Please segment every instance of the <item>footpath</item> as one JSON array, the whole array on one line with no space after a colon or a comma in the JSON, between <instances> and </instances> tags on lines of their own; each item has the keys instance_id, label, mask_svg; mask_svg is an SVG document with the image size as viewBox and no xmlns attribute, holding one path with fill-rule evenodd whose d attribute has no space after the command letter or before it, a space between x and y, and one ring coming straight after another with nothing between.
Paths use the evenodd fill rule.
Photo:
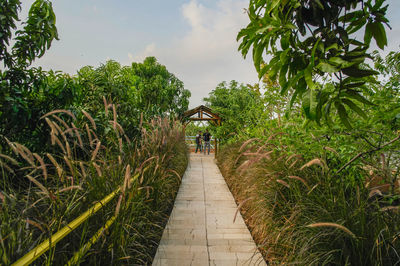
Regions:
<instances>
[{"instance_id":1,"label":"footpath","mask_svg":"<svg viewBox=\"0 0 400 266\"><path fill-rule=\"evenodd\" d=\"M191 153L189 164L184 176L170 217L164 232L154 260L152 265L177 265L181 266L188 265L266 265L253 240L239 212L234 220L237 206L217 166L214 162L214 155L207 155Z\"/></svg>"}]
</instances>

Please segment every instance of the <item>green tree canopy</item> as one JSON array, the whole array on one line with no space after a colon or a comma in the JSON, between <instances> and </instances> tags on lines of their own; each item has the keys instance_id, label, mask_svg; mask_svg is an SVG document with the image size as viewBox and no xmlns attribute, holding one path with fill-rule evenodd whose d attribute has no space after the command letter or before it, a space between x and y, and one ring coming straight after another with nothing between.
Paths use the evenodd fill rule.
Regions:
<instances>
[{"instance_id":1,"label":"green tree canopy","mask_svg":"<svg viewBox=\"0 0 400 266\"><path fill-rule=\"evenodd\" d=\"M370 104L363 96L361 91L367 79L378 73L362 66L365 60L372 57L366 52L373 38L381 49L388 44L384 27L389 21L384 17L388 6L384 6L384 0L351 0L329 0L325 1L315 0L251 0L247 11L250 19L248 26L240 31L237 37L241 42L239 49L245 57L252 46L254 64L261 79L267 72L271 79L278 79L281 87L281 93L284 94L288 91L293 91L290 104L294 103L297 98L301 99L302 107L307 118L319 123L323 115L330 124L329 112L335 107L341 120L347 127L351 128L347 110L351 109L362 117L366 116L359 104ZM263 63L263 58L267 53L273 57L268 63ZM362 29L364 32L362 40L356 40Z\"/></svg>"},{"instance_id":2,"label":"green tree canopy","mask_svg":"<svg viewBox=\"0 0 400 266\"><path fill-rule=\"evenodd\" d=\"M203 99L210 108L217 113L220 114L223 119L222 126L217 127L212 131L216 132L217 138L225 139L228 135L237 134L245 131L258 123L259 120L264 111L264 106L262 97L257 91L250 87L239 83L235 81L232 81L228 84L225 82L220 83L213 91L209 93L209 97Z\"/></svg>"}]
</instances>

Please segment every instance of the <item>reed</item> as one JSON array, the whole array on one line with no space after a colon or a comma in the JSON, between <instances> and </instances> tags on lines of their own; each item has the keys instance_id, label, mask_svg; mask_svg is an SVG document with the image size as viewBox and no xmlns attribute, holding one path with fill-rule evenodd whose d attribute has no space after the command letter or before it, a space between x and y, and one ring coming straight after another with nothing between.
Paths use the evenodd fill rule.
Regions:
<instances>
[{"instance_id":1,"label":"reed","mask_svg":"<svg viewBox=\"0 0 400 266\"><path fill-rule=\"evenodd\" d=\"M291 140L282 134L272 132L270 136L265 137L254 143L255 138L224 146L217 158L218 165L236 201L239 205L238 211L242 214L260 250L268 264L323 265L394 265L400 262L399 250L400 250L399 228L400 216L399 205L386 199L396 199L396 195L390 195L370 186L370 169L353 168L351 174L365 177L351 182L348 177L349 172L342 172L338 174L335 170L341 167L337 159L341 152L322 144L317 153L315 146L319 145L314 141L306 145L290 145ZM373 175L386 173L390 181L390 175L386 171L388 163L381 158L377 163ZM269 143L268 148L274 147L267 156L262 156L265 141ZM262 159L253 161L258 156Z\"/></svg>"},{"instance_id":2,"label":"reed","mask_svg":"<svg viewBox=\"0 0 400 266\"><path fill-rule=\"evenodd\" d=\"M52 150L44 154L34 153L21 144L8 141L9 146L14 151L15 156L0 154L0 163L4 169L9 168L14 174L2 171L3 179L0 190L0 264L8 265L20 258L39 243L87 210L89 206L103 198L120 186L122 192L111 204L104 207L66 238L57 243L56 247L41 256L34 264L51 264L58 265L67 263L77 251L85 251L74 257L74 262L86 264L151 264L154 255L173 204L183 174L187 164L187 150L179 122L171 121L167 119L155 119L148 123L142 121L142 125L147 128L147 133L133 142L118 122L115 104L111 104L104 98L105 113L111 105L113 112L112 123L95 124L96 120L89 113L82 111L84 119L80 120L69 110L55 110L42 117L50 128L49 138L53 144ZM133 173L137 173L143 169L147 169L140 175L140 179L130 180ZM18 188L12 181L19 176L25 176ZM96 239L97 243L85 244L92 239ZM111 219L115 219L112 224L103 225Z\"/></svg>"}]
</instances>

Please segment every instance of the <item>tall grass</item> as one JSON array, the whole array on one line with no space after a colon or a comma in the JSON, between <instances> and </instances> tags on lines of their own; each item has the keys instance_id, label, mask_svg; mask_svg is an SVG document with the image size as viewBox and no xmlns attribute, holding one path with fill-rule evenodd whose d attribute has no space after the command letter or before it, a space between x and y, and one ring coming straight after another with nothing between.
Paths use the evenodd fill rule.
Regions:
<instances>
[{"instance_id":1,"label":"tall grass","mask_svg":"<svg viewBox=\"0 0 400 266\"><path fill-rule=\"evenodd\" d=\"M187 163L187 150L179 123L165 119L158 118L141 125L141 138L134 140L130 139L119 124L115 105L106 103L104 119L93 118L85 111L79 116L67 110L56 110L43 116L51 131L49 139L54 150L41 154L32 153L23 145L7 140L15 156L0 155L0 172L1 176L0 193L0 264L9 265L92 206L120 186L122 192L115 199L35 262L35 264L65 264L111 217L116 216L115 222L101 234L100 239L78 258L78 263L105 264L147 264L151 262L166 222ZM130 183L130 178L140 172L139 177Z\"/></svg>"},{"instance_id":2,"label":"tall grass","mask_svg":"<svg viewBox=\"0 0 400 266\"><path fill-rule=\"evenodd\" d=\"M218 164L226 180L240 207L242 213L255 239L267 261L271 264L322 265L398 265L400 261L400 205L395 200L399 194L398 187L385 193L381 188L387 181L381 172L389 172L380 165L386 165L375 155L376 164L367 169L359 168L351 173L344 171L337 174L337 170L341 166L335 164L339 155L334 149L320 147L320 153L313 152L310 143L308 153L300 154L294 149L289 149L289 145L279 134L272 135L259 139L253 139L224 147L218 155ZM371 184L371 175L381 180L379 187ZM390 187L397 182L396 173L389 183ZM348 177L355 172L360 177L354 180Z\"/></svg>"}]
</instances>

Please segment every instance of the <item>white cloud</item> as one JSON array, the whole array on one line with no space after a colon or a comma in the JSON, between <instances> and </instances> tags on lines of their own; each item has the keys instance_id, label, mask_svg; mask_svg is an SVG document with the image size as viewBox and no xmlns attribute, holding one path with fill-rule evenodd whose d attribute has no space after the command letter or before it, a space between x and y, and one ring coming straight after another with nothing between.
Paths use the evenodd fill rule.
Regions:
<instances>
[{"instance_id":1,"label":"white cloud","mask_svg":"<svg viewBox=\"0 0 400 266\"><path fill-rule=\"evenodd\" d=\"M133 53L128 53L128 56L130 63L133 62L142 62L146 57L151 56L156 56L156 47L155 43L150 43L139 53L135 55L131 54Z\"/></svg>"},{"instance_id":2,"label":"white cloud","mask_svg":"<svg viewBox=\"0 0 400 266\"><path fill-rule=\"evenodd\" d=\"M183 18L189 23L190 30L184 34L181 38L175 37L175 39L169 43L161 44L157 46L153 43L149 45L141 52L129 58L142 59L146 56L153 55L172 72L185 83L185 87L193 93L190 102L191 108L202 103L202 99L222 81L229 81L233 79L246 83L252 83L257 82L257 74L250 60L243 60L240 53L237 50L239 44L236 41L236 37L239 30L247 25L248 21L247 15L242 10L248 5L248 1L236 0L218 0L216 9L207 7L195 0L192 0L182 6L181 10Z\"/></svg>"}]
</instances>

